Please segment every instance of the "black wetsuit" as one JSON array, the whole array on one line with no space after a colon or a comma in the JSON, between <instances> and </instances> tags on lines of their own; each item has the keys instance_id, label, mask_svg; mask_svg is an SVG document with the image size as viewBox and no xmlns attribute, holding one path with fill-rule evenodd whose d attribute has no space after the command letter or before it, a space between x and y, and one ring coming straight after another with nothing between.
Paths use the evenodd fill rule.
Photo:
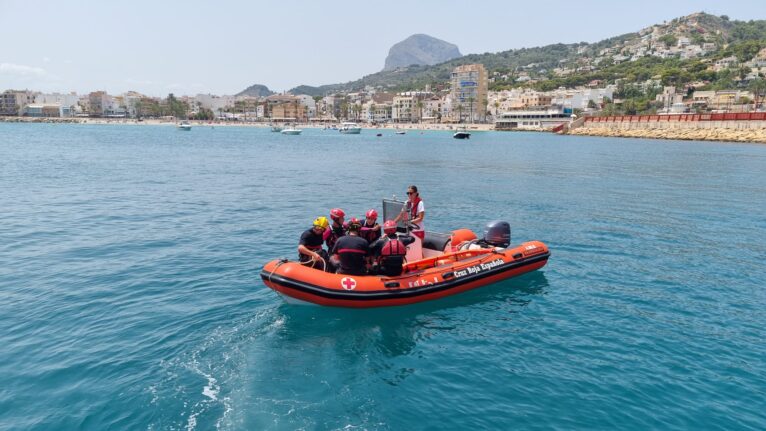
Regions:
<instances>
[{"instance_id":1,"label":"black wetsuit","mask_svg":"<svg viewBox=\"0 0 766 431\"><path fill-rule=\"evenodd\" d=\"M299 242L299 244L304 246L310 250L318 253L326 262L328 259L328 254L322 249L323 239L323 235L315 232L313 228L311 228L302 233ZM299 262L307 262L311 260L311 256L299 252ZM324 265L321 263L315 263L313 266L324 270Z\"/></svg>"},{"instance_id":2,"label":"black wetsuit","mask_svg":"<svg viewBox=\"0 0 766 431\"><path fill-rule=\"evenodd\" d=\"M369 251L369 246L366 240L356 235L347 235L339 238L330 254L338 254L340 262L338 273L356 275L364 275L366 272L366 257Z\"/></svg>"},{"instance_id":3,"label":"black wetsuit","mask_svg":"<svg viewBox=\"0 0 766 431\"><path fill-rule=\"evenodd\" d=\"M324 236L328 250L332 250L334 248L335 244L339 238L345 236L345 231L344 226L337 226L333 223L330 227L325 233Z\"/></svg>"}]
</instances>

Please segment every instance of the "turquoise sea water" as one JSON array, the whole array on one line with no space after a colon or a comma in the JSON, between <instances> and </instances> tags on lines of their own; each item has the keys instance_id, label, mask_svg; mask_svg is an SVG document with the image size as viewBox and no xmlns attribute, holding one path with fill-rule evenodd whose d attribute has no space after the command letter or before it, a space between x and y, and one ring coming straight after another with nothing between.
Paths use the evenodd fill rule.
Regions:
<instances>
[{"instance_id":1,"label":"turquoise sea water","mask_svg":"<svg viewBox=\"0 0 766 431\"><path fill-rule=\"evenodd\" d=\"M466 142L442 132L350 136L315 129L290 137L250 128L195 128L188 133L165 127L0 124L0 430L175 430L634 429L766 429L766 146L758 145L571 137L528 133L476 133ZM313 219L338 205L357 217L393 193L402 197L408 184L418 184L426 204L428 229L445 231L464 226L478 231L491 219L510 221L514 243L535 239L548 243L553 255L544 270L438 301L412 306L361 311L286 305L259 280L260 267L271 258L294 257L297 238Z\"/></svg>"}]
</instances>

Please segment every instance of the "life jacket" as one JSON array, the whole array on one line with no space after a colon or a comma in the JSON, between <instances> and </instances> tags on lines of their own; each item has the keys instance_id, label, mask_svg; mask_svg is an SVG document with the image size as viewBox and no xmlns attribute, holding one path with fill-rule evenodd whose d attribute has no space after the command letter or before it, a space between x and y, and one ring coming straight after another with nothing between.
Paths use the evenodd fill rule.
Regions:
<instances>
[{"instance_id":1,"label":"life jacket","mask_svg":"<svg viewBox=\"0 0 766 431\"><path fill-rule=\"evenodd\" d=\"M345 236L345 227L343 226L337 227L333 225L329 228L331 229L326 229L323 235L325 241L327 246L328 250L332 250L335 244L340 237Z\"/></svg>"},{"instance_id":2,"label":"life jacket","mask_svg":"<svg viewBox=\"0 0 766 431\"><path fill-rule=\"evenodd\" d=\"M398 239L393 239L389 238L382 247L380 251L380 255L377 260L380 274L390 276L397 276L401 274L407 251L406 247L403 242Z\"/></svg>"},{"instance_id":3,"label":"life jacket","mask_svg":"<svg viewBox=\"0 0 766 431\"><path fill-rule=\"evenodd\" d=\"M378 260L378 262L387 262L395 258L403 258L407 253L406 247L403 242L398 239L390 239L382 246Z\"/></svg>"},{"instance_id":4,"label":"life jacket","mask_svg":"<svg viewBox=\"0 0 766 431\"><path fill-rule=\"evenodd\" d=\"M409 206L410 204L410 219L415 219L418 215L417 209L422 199L418 196L417 196L413 202L408 203Z\"/></svg>"},{"instance_id":5,"label":"life jacket","mask_svg":"<svg viewBox=\"0 0 766 431\"><path fill-rule=\"evenodd\" d=\"M422 200L418 195L413 202L409 202L407 203L410 214L410 221L418 216L418 208L419 204ZM425 233L422 228L422 225L415 225L420 226L418 230L413 230L411 233L422 240L425 236Z\"/></svg>"},{"instance_id":6,"label":"life jacket","mask_svg":"<svg viewBox=\"0 0 766 431\"><path fill-rule=\"evenodd\" d=\"M381 229L373 229L374 225L370 227L365 224L362 227L360 231L360 236L366 240L371 244L380 238L381 233Z\"/></svg>"}]
</instances>

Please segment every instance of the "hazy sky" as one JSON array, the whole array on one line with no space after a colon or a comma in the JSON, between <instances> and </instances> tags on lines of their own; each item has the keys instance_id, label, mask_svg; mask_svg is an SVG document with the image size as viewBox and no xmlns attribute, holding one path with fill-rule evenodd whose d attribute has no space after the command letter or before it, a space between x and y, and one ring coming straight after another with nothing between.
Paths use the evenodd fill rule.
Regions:
<instances>
[{"instance_id":1,"label":"hazy sky","mask_svg":"<svg viewBox=\"0 0 766 431\"><path fill-rule=\"evenodd\" d=\"M350 81L382 69L389 47L414 33L423 33L457 44L462 54L490 52L562 42L593 42L702 10L718 15L725 14L738 20L766 19L766 1L675 0L521 1L356 1L161 1L128 0L123 2L66 0L62 1L0 0L0 91L9 88L59 92L104 90L114 95L131 89L151 95L212 93L233 94L255 83L265 84L273 90L284 91L301 84L318 85Z\"/></svg>"}]
</instances>

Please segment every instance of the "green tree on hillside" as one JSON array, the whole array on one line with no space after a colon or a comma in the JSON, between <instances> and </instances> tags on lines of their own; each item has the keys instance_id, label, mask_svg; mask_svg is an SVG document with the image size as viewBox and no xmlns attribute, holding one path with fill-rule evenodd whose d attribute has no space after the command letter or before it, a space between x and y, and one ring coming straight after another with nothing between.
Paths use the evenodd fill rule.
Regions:
<instances>
[{"instance_id":1,"label":"green tree on hillside","mask_svg":"<svg viewBox=\"0 0 766 431\"><path fill-rule=\"evenodd\" d=\"M675 46L678 40L676 36L672 34L667 34L658 38L658 41L664 43L667 48L672 47L670 46Z\"/></svg>"}]
</instances>

